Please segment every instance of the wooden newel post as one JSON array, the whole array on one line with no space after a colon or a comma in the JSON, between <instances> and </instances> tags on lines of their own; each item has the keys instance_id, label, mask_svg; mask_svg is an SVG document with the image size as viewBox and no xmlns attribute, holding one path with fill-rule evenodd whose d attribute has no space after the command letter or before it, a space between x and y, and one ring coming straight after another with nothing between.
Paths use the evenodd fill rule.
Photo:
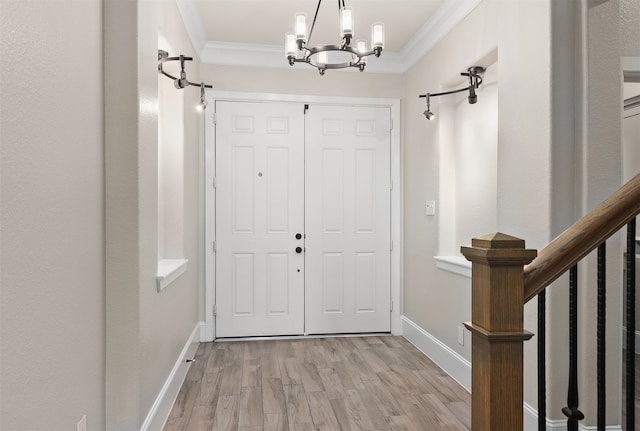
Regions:
<instances>
[{"instance_id":1,"label":"wooden newel post","mask_svg":"<svg viewBox=\"0 0 640 431\"><path fill-rule=\"evenodd\" d=\"M529 263L537 256L537 251L525 249L524 240L499 233L495 233L472 239L472 247L462 247L461 252L472 264L472 321L464 324L472 333L472 431L521 431L523 427L523 343L534 335L523 329L524 299L524 265Z\"/></svg>"}]
</instances>

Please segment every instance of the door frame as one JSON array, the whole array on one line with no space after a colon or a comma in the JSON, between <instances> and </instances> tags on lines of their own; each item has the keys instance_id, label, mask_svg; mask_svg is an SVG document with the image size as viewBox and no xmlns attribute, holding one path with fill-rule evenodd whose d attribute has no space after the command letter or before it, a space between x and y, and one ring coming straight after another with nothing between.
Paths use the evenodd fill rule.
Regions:
<instances>
[{"instance_id":1,"label":"door frame","mask_svg":"<svg viewBox=\"0 0 640 431\"><path fill-rule=\"evenodd\" d=\"M392 125L391 134L391 179L392 183L391 198L391 304L391 334L402 335L401 317L402 311L402 194L400 134L401 123L400 114L401 99L322 96L264 93L253 93L206 90L205 96L209 106L214 107L216 101L255 102L288 102L342 106L385 107L390 108ZM216 214L215 201L216 197L214 184L215 172L215 113L213 108L205 111L204 144L204 190L204 219L205 241L203 253L205 266L204 319L204 330L201 334L201 341L206 342L215 340L215 320L214 315L215 293L215 253L213 247L215 239L215 218Z\"/></svg>"}]
</instances>

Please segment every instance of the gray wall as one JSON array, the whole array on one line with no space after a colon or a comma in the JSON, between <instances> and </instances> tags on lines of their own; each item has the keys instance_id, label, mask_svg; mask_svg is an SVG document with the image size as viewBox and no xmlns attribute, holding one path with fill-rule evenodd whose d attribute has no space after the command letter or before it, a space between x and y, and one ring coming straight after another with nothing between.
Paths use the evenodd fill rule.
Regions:
<instances>
[{"instance_id":1,"label":"gray wall","mask_svg":"<svg viewBox=\"0 0 640 431\"><path fill-rule=\"evenodd\" d=\"M157 62L158 34L161 29L180 53L193 54L173 1L1 1L2 69L0 131L1 142L0 201L0 288L0 429L9 431L36 430L71 430L86 413L89 431L139 429L189 337L198 324L198 302L203 283L201 248L201 122L195 111L184 109L184 157L184 257L190 260L186 273L158 294L155 281L157 257ZM183 95L189 105L198 101L198 89ZM189 66L189 79L198 80L198 63Z\"/></svg>"},{"instance_id":2,"label":"gray wall","mask_svg":"<svg viewBox=\"0 0 640 431\"><path fill-rule=\"evenodd\" d=\"M105 355L104 210L102 1L67 2L4 0L0 4L0 50L1 54L0 111L0 429L8 431L27 430L72 430L85 413L90 431L104 429L104 377Z\"/></svg>"},{"instance_id":3,"label":"gray wall","mask_svg":"<svg viewBox=\"0 0 640 431\"><path fill-rule=\"evenodd\" d=\"M85 413L91 430L138 430L190 334L203 315L202 207L202 126L198 114L184 109L184 246L189 270L159 294L154 287L157 256L157 92L156 53L160 31L181 54L193 54L173 1L152 2L137 0L38 1L2 0L0 4L1 84L0 121L0 428L4 430L71 430ZM620 183L620 120L619 116L620 56L640 56L640 12L637 0L582 1L563 9L562 2L528 0L515 2L485 0L428 54L404 75L329 73L321 78L315 70L258 69L189 64L189 78L215 83L216 90L403 98L404 314L467 359L470 345L458 346L455 328L470 315L470 282L467 278L437 269L432 258L438 251L439 218L424 218L424 200L437 198L440 190L436 124L423 118L424 102L416 95L436 90L467 67L496 53L500 69L498 111L498 230L524 238L529 247L540 248L574 219L596 204ZM535 406L534 343L526 344L526 401ZM551 298L551 321L564 328L563 290ZM562 328L550 342L558 353L550 358L562 367L566 344ZM526 328L535 329L534 304L527 306ZM197 90L183 93L185 108L197 100ZM562 400L566 387L561 382L550 389ZM574 110L559 97L573 97L577 99ZM557 146L557 139L574 140L569 148ZM522 65L533 65L536 72L528 76ZM618 310L611 306L612 322L619 320ZM551 376L563 383L565 370ZM590 358L592 349L584 344L583 355ZM562 30L565 20L571 20L572 30ZM589 394L587 368L582 383ZM573 202L573 211L567 211L564 198ZM594 399L585 395L584 404L590 407ZM578 75L576 87L566 90ZM610 413L609 422L616 423L615 413ZM611 397L610 412L618 402Z\"/></svg>"},{"instance_id":4,"label":"gray wall","mask_svg":"<svg viewBox=\"0 0 640 431\"><path fill-rule=\"evenodd\" d=\"M185 273L159 293L156 289L156 269L158 257L158 79L167 79L157 74L157 54L160 33L177 50L169 55L194 56L174 1L159 2L107 0L105 4L105 52L106 66L105 85L106 245L106 429L115 431L139 429L163 386L189 336L198 324L198 300L203 287L200 216L201 196L201 119L194 107L199 100L199 89L192 87L183 90L184 103L182 144L184 149L184 225L176 229L184 231L184 257L190 260ZM187 78L198 83L198 62L187 62ZM136 41L138 49L131 49L132 41ZM130 67L122 68L123 62Z\"/></svg>"}]
</instances>

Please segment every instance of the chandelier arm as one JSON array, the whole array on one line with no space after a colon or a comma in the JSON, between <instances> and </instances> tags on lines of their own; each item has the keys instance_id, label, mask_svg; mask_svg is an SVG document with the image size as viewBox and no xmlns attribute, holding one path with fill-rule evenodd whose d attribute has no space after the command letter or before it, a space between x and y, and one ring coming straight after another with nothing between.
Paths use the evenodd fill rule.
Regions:
<instances>
[{"instance_id":1,"label":"chandelier arm","mask_svg":"<svg viewBox=\"0 0 640 431\"><path fill-rule=\"evenodd\" d=\"M327 69L339 69L352 67L364 71L367 63L365 57L373 55L379 57L382 51L382 46L383 30L380 24L376 34L378 38L375 47L368 51L362 52L352 47L350 43L352 36L351 32L344 34L340 45L326 45L310 46L311 40L321 5L322 0L318 0L317 6L308 36L305 38L300 37L299 33L295 35L297 50L296 52L293 43L293 35L287 32L286 55L287 62L292 66L296 63L306 63L318 69L322 76ZM344 53L350 53L351 59L340 63L330 62L333 60L338 60L338 58L328 58L324 56L316 59L316 54L329 52L328 51L340 52L344 58ZM339 18L342 23L343 13L346 9L345 0L338 0L338 6ZM322 62L318 61L322 58Z\"/></svg>"}]
</instances>

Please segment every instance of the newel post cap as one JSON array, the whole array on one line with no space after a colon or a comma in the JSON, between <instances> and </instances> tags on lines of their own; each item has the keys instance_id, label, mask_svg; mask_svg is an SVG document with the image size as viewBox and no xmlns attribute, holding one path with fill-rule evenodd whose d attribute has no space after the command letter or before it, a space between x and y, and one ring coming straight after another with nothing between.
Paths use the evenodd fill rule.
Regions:
<instances>
[{"instance_id":1,"label":"newel post cap","mask_svg":"<svg viewBox=\"0 0 640 431\"><path fill-rule=\"evenodd\" d=\"M509 266L524 265L530 263L537 255L537 250L533 249L525 249L525 240L499 232L495 232L472 239L472 247L465 246L461 247L461 252L468 261L489 264L505 265Z\"/></svg>"}]
</instances>

